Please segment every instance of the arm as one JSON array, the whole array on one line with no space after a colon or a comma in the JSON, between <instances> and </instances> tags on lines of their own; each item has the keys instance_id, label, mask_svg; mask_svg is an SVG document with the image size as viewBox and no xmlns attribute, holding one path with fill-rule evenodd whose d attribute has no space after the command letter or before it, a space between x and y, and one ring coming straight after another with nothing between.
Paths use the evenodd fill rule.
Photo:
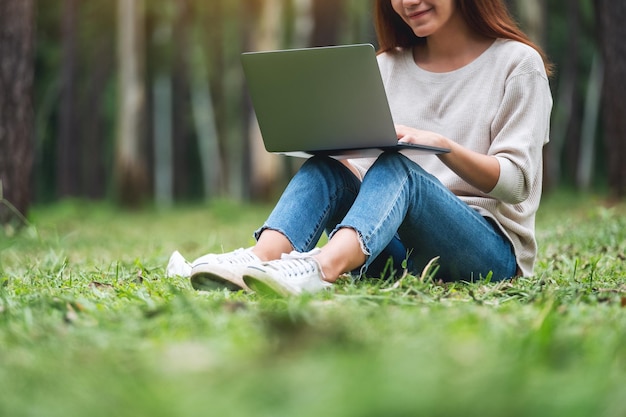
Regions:
<instances>
[{"instance_id":1,"label":"arm","mask_svg":"<svg viewBox=\"0 0 626 417\"><path fill-rule=\"evenodd\" d=\"M431 132L400 126L396 127L399 140L409 142L451 148L451 153L439 155L440 160L462 179L483 192L501 201L512 204L516 204L526 200L536 179L541 176L543 146L548 140L550 117L552 101L548 82L542 70L523 72L508 79L498 111L490 125L491 136L489 150L477 152L468 147L463 147L450 138Z\"/></svg>"},{"instance_id":2,"label":"arm","mask_svg":"<svg viewBox=\"0 0 626 417\"><path fill-rule=\"evenodd\" d=\"M400 142L405 142L440 147L449 148L451 152L444 154L438 154L439 159L465 181L485 193L489 193L496 185L500 176L500 165L496 157L482 154L470 150L443 136L433 132L420 130L401 125L395 127Z\"/></svg>"}]
</instances>

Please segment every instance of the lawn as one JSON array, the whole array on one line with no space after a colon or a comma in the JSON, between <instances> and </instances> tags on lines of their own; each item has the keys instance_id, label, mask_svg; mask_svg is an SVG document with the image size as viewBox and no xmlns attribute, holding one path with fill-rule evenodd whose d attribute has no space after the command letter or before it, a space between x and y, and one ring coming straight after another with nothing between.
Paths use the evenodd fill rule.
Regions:
<instances>
[{"instance_id":1,"label":"lawn","mask_svg":"<svg viewBox=\"0 0 626 417\"><path fill-rule=\"evenodd\" d=\"M185 279L164 277L164 266L174 249L191 259L210 251L230 250L252 244L251 233L269 212L270 206L243 206L226 200L166 210L125 212L106 205L72 201L32 210L29 227L17 234L10 230L0 231L0 416L329 416L565 416L624 417L626 411L626 203L607 206L600 197L562 193L546 196L537 223L540 251L535 278L497 284L484 282L444 284L433 281L429 275L405 277L399 281L371 278L356 282L344 281L322 294L284 299L261 298L249 293L195 293Z\"/></svg>"}]
</instances>

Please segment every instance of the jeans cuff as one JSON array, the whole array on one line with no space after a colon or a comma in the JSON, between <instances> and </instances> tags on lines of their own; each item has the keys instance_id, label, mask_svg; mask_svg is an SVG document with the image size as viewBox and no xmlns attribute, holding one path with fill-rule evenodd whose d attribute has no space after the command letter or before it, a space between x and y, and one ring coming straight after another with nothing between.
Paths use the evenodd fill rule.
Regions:
<instances>
[{"instance_id":1,"label":"jeans cuff","mask_svg":"<svg viewBox=\"0 0 626 417\"><path fill-rule=\"evenodd\" d=\"M368 257L372 254L366 246L362 235L360 231L354 227L353 226L345 225L341 225L341 224L336 226L334 230L330 233L329 237L329 241L333 237L335 233L341 229L346 228L354 230L357 234L357 238L359 242L362 251L365 256Z\"/></svg>"},{"instance_id":2,"label":"jeans cuff","mask_svg":"<svg viewBox=\"0 0 626 417\"><path fill-rule=\"evenodd\" d=\"M263 225L262 227L255 231L253 235L254 239L258 242L259 239L262 233L266 230L271 230L279 233L283 235L290 243L293 249L300 252L304 252L301 248L297 248L294 244L294 243L291 239L285 232L285 231L278 228L274 228L267 225Z\"/></svg>"}]
</instances>

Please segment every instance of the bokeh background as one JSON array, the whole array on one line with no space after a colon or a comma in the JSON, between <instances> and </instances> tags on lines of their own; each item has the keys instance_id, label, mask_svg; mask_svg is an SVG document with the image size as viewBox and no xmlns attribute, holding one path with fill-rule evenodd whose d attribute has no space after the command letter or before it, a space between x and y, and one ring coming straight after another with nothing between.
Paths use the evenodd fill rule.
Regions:
<instances>
[{"instance_id":1,"label":"bokeh background","mask_svg":"<svg viewBox=\"0 0 626 417\"><path fill-rule=\"evenodd\" d=\"M226 196L243 200L271 200L302 161L266 154L247 94L240 64L241 51L371 42L377 44L372 24L372 0L252 0L235 2L228 0L35 0L34 157L31 185L32 201L36 204L68 198L109 199L127 205L156 202L157 206ZM617 181L611 173L609 142L603 120L602 89L604 77L605 91L619 92L604 75L606 53L611 55L611 42L602 40L602 28L608 28L607 20L625 13L622 2L579 0L508 0L511 11L533 40L545 48L557 71L551 80L554 102L551 142L545 150L545 192L561 187L607 190ZM625 142L622 135L610 140Z\"/></svg>"}]
</instances>

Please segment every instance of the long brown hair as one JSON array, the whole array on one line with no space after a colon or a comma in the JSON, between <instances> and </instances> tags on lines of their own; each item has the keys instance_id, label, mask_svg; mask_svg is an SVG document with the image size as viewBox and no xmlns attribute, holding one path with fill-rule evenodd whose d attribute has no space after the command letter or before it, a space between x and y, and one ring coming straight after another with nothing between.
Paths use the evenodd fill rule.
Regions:
<instances>
[{"instance_id":1,"label":"long brown hair","mask_svg":"<svg viewBox=\"0 0 626 417\"><path fill-rule=\"evenodd\" d=\"M552 75L552 66L543 50L528 38L512 17L502 0L455 0L461 14L472 30L481 35L491 38L503 38L518 41L532 47L541 55L548 75ZM374 13L375 25L379 46L379 52L388 52L400 48L409 48L426 42L425 38L417 37L412 30L394 10L390 0L376 0Z\"/></svg>"}]
</instances>

